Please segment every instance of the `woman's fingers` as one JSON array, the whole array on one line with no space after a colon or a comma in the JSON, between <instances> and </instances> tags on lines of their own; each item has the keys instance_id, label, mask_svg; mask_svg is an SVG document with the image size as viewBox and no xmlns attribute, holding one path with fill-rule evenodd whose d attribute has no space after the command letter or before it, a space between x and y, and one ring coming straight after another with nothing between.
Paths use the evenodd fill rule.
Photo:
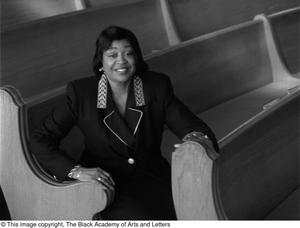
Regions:
<instances>
[{"instance_id":1,"label":"woman's fingers","mask_svg":"<svg viewBox=\"0 0 300 228\"><path fill-rule=\"evenodd\" d=\"M181 144L174 144L175 149L176 148L179 148Z\"/></svg>"},{"instance_id":2,"label":"woman's fingers","mask_svg":"<svg viewBox=\"0 0 300 228\"><path fill-rule=\"evenodd\" d=\"M110 190L114 191L114 187L113 186L107 178L107 177L104 176L100 177L100 176L96 178L97 181Z\"/></svg>"},{"instance_id":3,"label":"woman's fingers","mask_svg":"<svg viewBox=\"0 0 300 228\"><path fill-rule=\"evenodd\" d=\"M98 173L100 177L105 178L110 184L110 185L114 186L115 184L115 183L112 178L110 174L109 173L105 171L100 168L97 168Z\"/></svg>"},{"instance_id":4,"label":"woman's fingers","mask_svg":"<svg viewBox=\"0 0 300 228\"><path fill-rule=\"evenodd\" d=\"M115 183L113 179L110 174L103 170L102 170L104 175L110 180L113 185L115 185Z\"/></svg>"}]
</instances>

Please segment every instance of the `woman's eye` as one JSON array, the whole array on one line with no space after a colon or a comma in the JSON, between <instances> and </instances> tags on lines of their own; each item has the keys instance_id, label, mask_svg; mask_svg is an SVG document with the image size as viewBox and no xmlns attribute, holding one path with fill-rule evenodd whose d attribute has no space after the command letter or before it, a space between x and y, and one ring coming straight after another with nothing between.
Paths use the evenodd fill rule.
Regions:
<instances>
[{"instance_id":1,"label":"woman's eye","mask_svg":"<svg viewBox=\"0 0 300 228\"><path fill-rule=\"evenodd\" d=\"M115 53L110 54L106 55L110 58L117 58L118 55Z\"/></svg>"},{"instance_id":2,"label":"woman's eye","mask_svg":"<svg viewBox=\"0 0 300 228\"><path fill-rule=\"evenodd\" d=\"M128 56L133 56L134 54L134 52L132 51L128 52L125 54Z\"/></svg>"}]
</instances>

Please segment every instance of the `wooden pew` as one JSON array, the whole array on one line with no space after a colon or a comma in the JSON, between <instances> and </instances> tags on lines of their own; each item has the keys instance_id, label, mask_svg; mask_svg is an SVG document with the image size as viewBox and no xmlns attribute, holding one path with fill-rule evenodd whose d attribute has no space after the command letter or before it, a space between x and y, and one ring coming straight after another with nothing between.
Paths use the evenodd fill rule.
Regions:
<instances>
[{"instance_id":1,"label":"wooden pew","mask_svg":"<svg viewBox=\"0 0 300 228\"><path fill-rule=\"evenodd\" d=\"M160 63L167 59L171 67L166 67L164 72L172 76L173 83L178 95L203 119L213 128L219 140L221 157L215 162L211 162L202 147L184 143L172 156L172 179L173 195L178 219L300 219L299 144L299 89L300 81L287 72L279 57L271 31L264 29L264 17L257 17L255 21L226 29L182 44L180 48L172 48L164 53L159 53L151 59L152 66L158 68L162 71L163 67ZM164 152L171 150L173 144L179 142L170 132L166 130L162 148ZM210 87L212 78L219 78L214 80L222 83L222 87ZM239 91L230 88L239 85ZM195 71L185 71L187 69L195 69ZM223 97L226 91L228 98ZM184 58L177 57L180 53ZM209 56L208 61L204 56Z\"/></svg>"},{"instance_id":2,"label":"wooden pew","mask_svg":"<svg viewBox=\"0 0 300 228\"><path fill-rule=\"evenodd\" d=\"M212 220L216 219L247 220L300 220L300 184L299 165L300 147L299 142L300 132L299 127L300 103L300 90L286 95L275 105L261 111L246 123L238 128L239 134L229 135L230 141L221 148L221 156L214 162L209 159L203 148L195 143L184 143L174 153L172 159L172 179L173 195L178 219L189 220Z\"/></svg>"},{"instance_id":3,"label":"wooden pew","mask_svg":"<svg viewBox=\"0 0 300 228\"><path fill-rule=\"evenodd\" d=\"M222 145L224 137L253 116L260 112L262 106L277 99L285 94L287 90L299 86L299 80L293 77L284 68L279 57L274 43L271 36L264 30L264 26L262 20L258 20L245 23L199 37L170 48L159 53L155 53L149 56L148 62L151 69L170 75L172 81L177 95L191 110L205 120L212 128L215 132L217 137ZM169 151L167 156L170 160L170 152L174 143L178 142L178 139L167 131L164 136L169 139L164 141L162 147L164 152Z\"/></svg>"},{"instance_id":4,"label":"wooden pew","mask_svg":"<svg viewBox=\"0 0 300 228\"><path fill-rule=\"evenodd\" d=\"M27 147L27 130L26 109L20 95L16 93L15 89L7 87L0 89L0 104L1 116L0 123L1 129L0 146L0 184L12 219L25 220L42 220L47 219L54 220L58 219L63 220L90 220L94 214L102 210L110 203L112 199L110 194L106 193L100 185L82 182L70 182L60 183L50 178L35 160Z\"/></svg>"},{"instance_id":5,"label":"wooden pew","mask_svg":"<svg viewBox=\"0 0 300 228\"><path fill-rule=\"evenodd\" d=\"M187 42L151 56L148 61L151 67L170 75L177 95L196 113L212 127L219 141L221 157L213 164L201 148L185 145L172 155L172 175L173 195L178 219L299 219L299 207L293 208L293 200L298 200L299 174L299 148L298 144L299 132L299 81L287 72L279 57L271 32L264 29L264 20L258 17L255 21L246 23L231 27ZM173 144L180 142L173 134L166 130L162 147L163 152L170 160ZM276 184L282 186L271 194L265 187L265 183L275 188ZM277 173L273 171L272 165L279 168ZM256 186L252 197L251 185ZM283 104L293 98L287 106ZM284 201L287 196L290 200ZM243 172L243 167L248 169ZM258 179L260 174L262 179Z\"/></svg>"},{"instance_id":6,"label":"wooden pew","mask_svg":"<svg viewBox=\"0 0 300 228\"><path fill-rule=\"evenodd\" d=\"M270 25L274 35L280 52L283 58L284 62L291 73L295 75L295 77L300 77L300 41L299 43L300 37L300 7L295 8L270 15L266 18L268 18L269 24L266 23L266 26Z\"/></svg>"},{"instance_id":7,"label":"wooden pew","mask_svg":"<svg viewBox=\"0 0 300 228\"><path fill-rule=\"evenodd\" d=\"M174 24L177 26L178 33L182 40L186 40L231 26L236 24L245 22L251 20L255 15L263 13L270 14L291 8L299 6L299 0L294 0L285 1L279 0L251 0L253 1L242 0L238 1L238 5L236 0L225 0L227 1L220 0L210 1L188 0L184 1L180 0L169 0L170 10L174 20Z\"/></svg>"},{"instance_id":8,"label":"wooden pew","mask_svg":"<svg viewBox=\"0 0 300 228\"><path fill-rule=\"evenodd\" d=\"M162 49L170 45L162 15L160 2L158 0L150 1L135 0L127 4L119 4L115 7L103 8L93 8L39 20L1 30L2 67L1 84L15 86L21 93L24 100L32 99L36 96L64 86L69 81L77 78L90 76L92 74L92 68L91 64L95 49L94 44L100 31L109 25L117 25L126 27L132 30L138 36L143 53L145 54Z\"/></svg>"}]
</instances>

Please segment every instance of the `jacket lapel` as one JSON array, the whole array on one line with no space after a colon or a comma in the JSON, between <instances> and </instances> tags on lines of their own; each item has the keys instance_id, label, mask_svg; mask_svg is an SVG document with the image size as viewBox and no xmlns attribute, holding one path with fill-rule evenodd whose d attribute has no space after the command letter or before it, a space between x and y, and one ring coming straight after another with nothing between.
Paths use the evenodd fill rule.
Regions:
<instances>
[{"instance_id":1,"label":"jacket lapel","mask_svg":"<svg viewBox=\"0 0 300 228\"><path fill-rule=\"evenodd\" d=\"M103 113L102 116L102 120L104 124L110 133L108 136L110 144L115 151L120 154L125 156L129 156L129 150L134 150L136 142L136 136L141 125L143 114L142 108L143 104L141 104L137 107L136 89L134 86L134 80L130 86L129 92L127 100L126 109L124 117L120 114L113 100L112 92L108 82L107 85L106 104L105 108L99 110ZM143 93L143 88L139 92ZM144 102L144 96L142 101Z\"/></svg>"}]
</instances>

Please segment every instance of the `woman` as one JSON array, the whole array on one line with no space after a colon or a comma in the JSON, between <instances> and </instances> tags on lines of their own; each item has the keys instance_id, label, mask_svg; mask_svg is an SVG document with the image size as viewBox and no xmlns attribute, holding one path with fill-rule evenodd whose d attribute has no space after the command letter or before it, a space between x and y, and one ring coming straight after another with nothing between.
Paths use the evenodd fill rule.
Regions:
<instances>
[{"instance_id":1,"label":"woman","mask_svg":"<svg viewBox=\"0 0 300 228\"><path fill-rule=\"evenodd\" d=\"M137 39L131 31L117 26L111 26L102 31L96 42L96 50L93 62L93 68L96 76L79 79L68 84L66 93L67 102L63 107L57 108L41 127L33 132L30 143L31 148L42 165L60 180L64 180L68 177L82 181L90 181L102 184L105 189L114 193L115 197L113 203L100 213L101 219L133 220L176 219L171 190L170 166L161 154L160 147L165 123L180 139L198 141L209 151L209 155L214 157L213 144L215 150L219 150L215 137L210 128L192 113L174 96L171 82L167 76L149 71L147 65L144 61ZM67 156L58 146L60 141L70 130L74 125L78 126L85 137L86 149L77 163Z\"/></svg>"}]
</instances>

